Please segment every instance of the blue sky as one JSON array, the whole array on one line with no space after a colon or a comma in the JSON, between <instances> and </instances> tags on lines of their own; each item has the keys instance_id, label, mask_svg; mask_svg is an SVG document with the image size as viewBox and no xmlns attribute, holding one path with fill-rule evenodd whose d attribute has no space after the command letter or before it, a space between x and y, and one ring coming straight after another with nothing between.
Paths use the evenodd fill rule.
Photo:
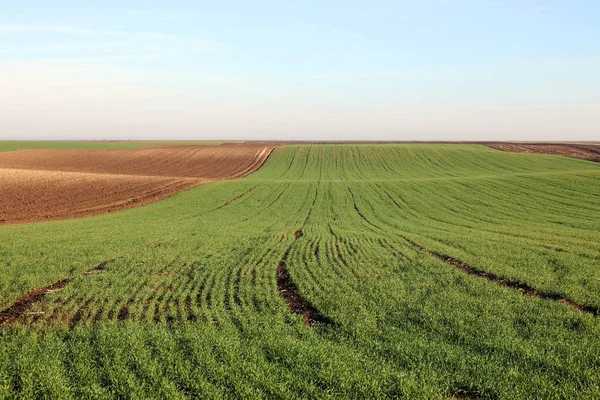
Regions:
<instances>
[{"instance_id":1,"label":"blue sky","mask_svg":"<svg viewBox=\"0 0 600 400\"><path fill-rule=\"evenodd\" d=\"M210 2L174 1L157 5L147 1L102 1L94 8L77 1L29 1L26 6L11 2L1 5L0 23L0 138L7 139L161 139L261 139L506 140L600 140L600 4L596 1L399 1Z\"/></svg>"}]
</instances>

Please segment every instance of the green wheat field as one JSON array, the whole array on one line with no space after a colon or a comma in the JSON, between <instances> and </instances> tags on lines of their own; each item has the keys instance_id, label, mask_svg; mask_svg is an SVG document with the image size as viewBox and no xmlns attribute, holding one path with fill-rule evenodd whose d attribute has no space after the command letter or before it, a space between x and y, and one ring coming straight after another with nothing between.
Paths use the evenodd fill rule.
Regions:
<instances>
[{"instance_id":1,"label":"green wheat field","mask_svg":"<svg viewBox=\"0 0 600 400\"><path fill-rule=\"evenodd\" d=\"M302 145L277 147L262 168L243 179L210 183L147 206L111 214L72 220L0 226L0 311L9 308L21 295L69 278L63 289L53 291L34 304L21 322L0 327L0 398L157 398L248 398L567 399L600 397L600 164L555 156L508 153L476 145L409 144L365 145ZM322 318L317 321L288 305L290 288L280 286L283 278L293 282L302 301Z\"/></svg>"}]
</instances>

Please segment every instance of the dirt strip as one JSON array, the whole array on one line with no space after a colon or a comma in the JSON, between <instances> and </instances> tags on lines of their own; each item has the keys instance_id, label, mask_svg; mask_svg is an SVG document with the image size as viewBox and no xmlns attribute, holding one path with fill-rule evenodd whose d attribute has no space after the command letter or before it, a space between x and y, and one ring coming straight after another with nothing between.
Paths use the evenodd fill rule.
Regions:
<instances>
[{"instance_id":1,"label":"dirt strip","mask_svg":"<svg viewBox=\"0 0 600 400\"><path fill-rule=\"evenodd\" d=\"M298 287L292 279L287 268L287 259L291 249L291 245L284 254L277 267L276 274L278 288L281 295L286 301L290 312L304 316L304 326L311 327L327 325L336 325L334 321L325 316L306 299L301 295ZM296 231L296 240L300 238L297 233L302 231Z\"/></svg>"},{"instance_id":2,"label":"dirt strip","mask_svg":"<svg viewBox=\"0 0 600 400\"><path fill-rule=\"evenodd\" d=\"M580 159L596 162L600 162L600 145L588 144L563 143L559 144L533 143L485 143L486 146L499 150L509 152L530 153L541 154L556 155Z\"/></svg>"},{"instance_id":3,"label":"dirt strip","mask_svg":"<svg viewBox=\"0 0 600 400\"><path fill-rule=\"evenodd\" d=\"M73 278L68 278L57 282L43 288L34 289L26 295L19 298L14 302L12 306L0 313L0 326L5 326L16 322L24 316L29 311L33 304L39 301L48 294L63 289Z\"/></svg>"},{"instance_id":4,"label":"dirt strip","mask_svg":"<svg viewBox=\"0 0 600 400\"><path fill-rule=\"evenodd\" d=\"M540 291L528 285L516 281L512 281L498 276L492 273L485 272L475 268L455 258L435 252L426 248L403 236L403 239L416 249L440 260L470 275L478 276L496 284L506 287L518 290L524 295L549 300L557 301L570 307L578 311L591 314L595 316L600 316L600 308L588 305L583 305L558 294Z\"/></svg>"},{"instance_id":5,"label":"dirt strip","mask_svg":"<svg viewBox=\"0 0 600 400\"><path fill-rule=\"evenodd\" d=\"M301 228L294 232L294 241L288 247L278 265L276 271L277 286L282 297L286 300L290 312L304 316L304 324L306 327L329 326L337 326L336 322L324 315L306 299L302 296L298 287L291 277L287 268L287 260L294 243L304 236L303 229L307 222L309 221L312 210L316 201L316 196L304 221Z\"/></svg>"},{"instance_id":6,"label":"dirt strip","mask_svg":"<svg viewBox=\"0 0 600 400\"><path fill-rule=\"evenodd\" d=\"M94 267L83 272L83 275L87 276L92 274L99 273L103 272L108 264L118 259L115 259L117 258L113 259L107 260Z\"/></svg>"},{"instance_id":7,"label":"dirt strip","mask_svg":"<svg viewBox=\"0 0 600 400\"><path fill-rule=\"evenodd\" d=\"M34 289L27 294L17 299L11 306L0 313L0 326L3 326L15 323L22 319L26 316L34 304L42 300L46 295L63 289L73 278L73 277L64 279L42 288ZM96 273L101 273L106 268L107 264L115 260L114 258L103 262L96 266L83 272L85 276Z\"/></svg>"}]
</instances>

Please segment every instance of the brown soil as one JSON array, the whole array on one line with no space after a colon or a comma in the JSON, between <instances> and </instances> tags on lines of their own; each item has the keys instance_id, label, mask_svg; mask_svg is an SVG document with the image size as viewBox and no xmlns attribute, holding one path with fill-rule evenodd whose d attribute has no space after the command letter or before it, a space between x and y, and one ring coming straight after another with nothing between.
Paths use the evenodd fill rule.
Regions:
<instances>
[{"instance_id":1,"label":"brown soil","mask_svg":"<svg viewBox=\"0 0 600 400\"><path fill-rule=\"evenodd\" d=\"M103 272L106 268L107 265L111 262L115 260L116 259L111 259L113 260L108 260L101 263L95 267L87 270L82 273L86 276L89 275Z\"/></svg>"},{"instance_id":2,"label":"brown soil","mask_svg":"<svg viewBox=\"0 0 600 400\"><path fill-rule=\"evenodd\" d=\"M487 143L486 145L497 150L524 153L531 153L555 155L581 159L596 162L600 162L600 145L588 144L572 144L568 143L554 144L513 143Z\"/></svg>"},{"instance_id":3,"label":"brown soil","mask_svg":"<svg viewBox=\"0 0 600 400\"><path fill-rule=\"evenodd\" d=\"M0 313L0 326L7 325L16 322L24 316L34 303L39 302L46 294L62 289L69 283L71 279L65 279L46 287L37 289L34 289L26 295L21 297L14 302L12 306Z\"/></svg>"},{"instance_id":4,"label":"brown soil","mask_svg":"<svg viewBox=\"0 0 600 400\"><path fill-rule=\"evenodd\" d=\"M149 176L157 177L198 178L205 180L228 179L244 176L252 172L262 164L272 149L272 146L236 145L227 146L172 146L136 149L82 150L25 150L0 153L0 168L71 172L83 172L97 174Z\"/></svg>"},{"instance_id":5,"label":"brown soil","mask_svg":"<svg viewBox=\"0 0 600 400\"><path fill-rule=\"evenodd\" d=\"M0 153L0 215L0 225L4 224L63 219L86 216L121 210L147 204L213 180L240 178L260 168L274 147L249 145L232 145L227 146L186 146L125 150L28 150Z\"/></svg>"},{"instance_id":6,"label":"brown soil","mask_svg":"<svg viewBox=\"0 0 600 400\"><path fill-rule=\"evenodd\" d=\"M305 326L310 327L324 325L334 325L333 321L322 314L301 295L298 287L292 279L288 271L286 266L289 253L289 248L279 263L276 272L277 285L280 293L287 303L290 311L295 314L299 314L304 316L304 322Z\"/></svg>"}]
</instances>

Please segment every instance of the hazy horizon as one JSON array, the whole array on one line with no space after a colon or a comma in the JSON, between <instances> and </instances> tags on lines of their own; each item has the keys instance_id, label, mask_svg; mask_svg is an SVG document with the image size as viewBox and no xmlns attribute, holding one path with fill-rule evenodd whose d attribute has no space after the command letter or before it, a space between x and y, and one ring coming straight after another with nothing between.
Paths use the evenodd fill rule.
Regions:
<instances>
[{"instance_id":1,"label":"hazy horizon","mask_svg":"<svg viewBox=\"0 0 600 400\"><path fill-rule=\"evenodd\" d=\"M600 4L592 1L513 1L497 2L429 0L421 2L304 2L300 4L231 1L201 4L190 1L171 1L168 6L150 7L141 1L120 2L108 0L100 8L82 7L75 0L4 5L0 21L0 140L246 140L521 141L600 141Z\"/></svg>"}]
</instances>

